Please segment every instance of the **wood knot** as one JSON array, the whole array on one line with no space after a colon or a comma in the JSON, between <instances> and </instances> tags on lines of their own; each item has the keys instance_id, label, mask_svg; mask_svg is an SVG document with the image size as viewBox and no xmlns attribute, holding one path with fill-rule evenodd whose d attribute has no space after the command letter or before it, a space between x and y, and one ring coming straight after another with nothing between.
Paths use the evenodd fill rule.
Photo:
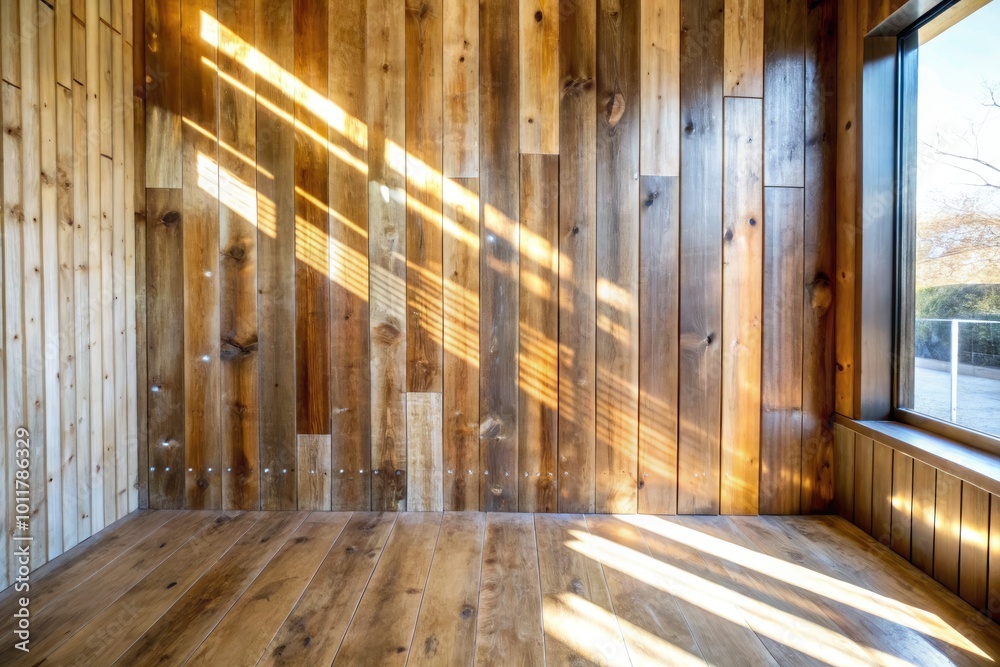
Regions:
<instances>
[{"instance_id":1,"label":"wood knot","mask_svg":"<svg viewBox=\"0 0 1000 667\"><path fill-rule=\"evenodd\" d=\"M163 223L169 225L177 223L180 219L180 213L176 211L168 211L163 215L161 219Z\"/></svg>"},{"instance_id":2,"label":"wood knot","mask_svg":"<svg viewBox=\"0 0 1000 667\"><path fill-rule=\"evenodd\" d=\"M376 326L373 331L375 341L383 346L388 347L398 344L402 339L402 333L401 329L395 321L386 321Z\"/></svg>"},{"instance_id":3,"label":"wood knot","mask_svg":"<svg viewBox=\"0 0 1000 667\"><path fill-rule=\"evenodd\" d=\"M751 227L755 227L757 223L756 219L755 218L751 218L748 222L748 223Z\"/></svg>"},{"instance_id":4,"label":"wood knot","mask_svg":"<svg viewBox=\"0 0 1000 667\"><path fill-rule=\"evenodd\" d=\"M572 228L572 232L574 235L578 235L580 232L580 228L579 226L575 226Z\"/></svg>"},{"instance_id":5,"label":"wood knot","mask_svg":"<svg viewBox=\"0 0 1000 667\"><path fill-rule=\"evenodd\" d=\"M625 112L626 103L624 95L620 92L616 92L609 100L607 104L607 122L611 128L615 128L621 120Z\"/></svg>"},{"instance_id":6,"label":"wood knot","mask_svg":"<svg viewBox=\"0 0 1000 667\"><path fill-rule=\"evenodd\" d=\"M707 346L711 346L714 340L714 333L708 333L705 339L705 343Z\"/></svg>"},{"instance_id":7,"label":"wood knot","mask_svg":"<svg viewBox=\"0 0 1000 667\"><path fill-rule=\"evenodd\" d=\"M694 124L689 122L685 126L684 130L685 134L689 135L689 136L694 134L695 128Z\"/></svg>"},{"instance_id":8,"label":"wood knot","mask_svg":"<svg viewBox=\"0 0 1000 667\"><path fill-rule=\"evenodd\" d=\"M652 207L656 200L660 196L660 192L652 192L647 195L644 204L647 208Z\"/></svg>"},{"instance_id":9,"label":"wood knot","mask_svg":"<svg viewBox=\"0 0 1000 667\"><path fill-rule=\"evenodd\" d=\"M460 614L463 619L468 619L472 617L475 611L473 607L469 605L464 605L460 613Z\"/></svg>"},{"instance_id":10,"label":"wood knot","mask_svg":"<svg viewBox=\"0 0 1000 667\"><path fill-rule=\"evenodd\" d=\"M727 229L725 232L724 237L727 242L731 242L732 241L734 237L734 233L732 229Z\"/></svg>"},{"instance_id":11,"label":"wood knot","mask_svg":"<svg viewBox=\"0 0 1000 667\"><path fill-rule=\"evenodd\" d=\"M500 437L503 429L503 422L497 416L489 416L480 424L480 438L485 439L494 439Z\"/></svg>"},{"instance_id":12,"label":"wood knot","mask_svg":"<svg viewBox=\"0 0 1000 667\"><path fill-rule=\"evenodd\" d=\"M383 63L381 67L381 68L384 73L388 73L390 69L390 67L388 63Z\"/></svg>"},{"instance_id":13,"label":"wood knot","mask_svg":"<svg viewBox=\"0 0 1000 667\"><path fill-rule=\"evenodd\" d=\"M535 15L534 15L536 22L542 22L543 18L543 12L539 10L540 11L536 11Z\"/></svg>"},{"instance_id":14,"label":"wood knot","mask_svg":"<svg viewBox=\"0 0 1000 667\"><path fill-rule=\"evenodd\" d=\"M209 485L207 481L203 478L198 478L197 483L198 488L203 490L207 489Z\"/></svg>"},{"instance_id":15,"label":"wood knot","mask_svg":"<svg viewBox=\"0 0 1000 667\"><path fill-rule=\"evenodd\" d=\"M242 262L247 256L247 251L242 242L238 242L223 253L223 256L227 256L238 262Z\"/></svg>"},{"instance_id":16,"label":"wood knot","mask_svg":"<svg viewBox=\"0 0 1000 667\"><path fill-rule=\"evenodd\" d=\"M827 311L833 302L833 294L832 283L828 276L821 273L816 276L811 286L811 307L815 310L822 312Z\"/></svg>"},{"instance_id":17,"label":"wood knot","mask_svg":"<svg viewBox=\"0 0 1000 667\"><path fill-rule=\"evenodd\" d=\"M231 337L224 337L221 341L220 356L223 361L229 361L250 355L256 352L258 348L258 340L255 338L243 344Z\"/></svg>"}]
</instances>

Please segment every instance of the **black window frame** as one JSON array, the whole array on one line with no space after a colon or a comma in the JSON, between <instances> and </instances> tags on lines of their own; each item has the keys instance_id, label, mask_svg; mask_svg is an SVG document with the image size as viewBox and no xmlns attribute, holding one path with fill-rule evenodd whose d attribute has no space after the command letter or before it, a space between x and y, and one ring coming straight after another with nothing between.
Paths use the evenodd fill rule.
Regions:
<instances>
[{"instance_id":1,"label":"black window frame","mask_svg":"<svg viewBox=\"0 0 1000 667\"><path fill-rule=\"evenodd\" d=\"M896 179L895 234L893 380L892 413L895 420L988 452L1000 454L1000 437L918 412L904 405L913 405L913 378L915 319L915 192L917 77L918 34L921 29L938 19L954 6L974 0L948 0L936 6L897 35L896 119Z\"/></svg>"}]
</instances>

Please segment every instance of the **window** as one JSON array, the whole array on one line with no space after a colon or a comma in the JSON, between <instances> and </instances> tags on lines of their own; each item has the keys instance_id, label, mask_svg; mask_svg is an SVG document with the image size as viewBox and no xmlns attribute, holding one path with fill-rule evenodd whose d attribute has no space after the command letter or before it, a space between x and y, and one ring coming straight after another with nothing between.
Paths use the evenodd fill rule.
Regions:
<instances>
[{"instance_id":1,"label":"window","mask_svg":"<svg viewBox=\"0 0 1000 667\"><path fill-rule=\"evenodd\" d=\"M946 6L901 35L899 43L900 71L899 253L897 406L904 420L907 413L1000 437L1000 38L1000 2L963 0Z\"/></svg>"}]
</instances>

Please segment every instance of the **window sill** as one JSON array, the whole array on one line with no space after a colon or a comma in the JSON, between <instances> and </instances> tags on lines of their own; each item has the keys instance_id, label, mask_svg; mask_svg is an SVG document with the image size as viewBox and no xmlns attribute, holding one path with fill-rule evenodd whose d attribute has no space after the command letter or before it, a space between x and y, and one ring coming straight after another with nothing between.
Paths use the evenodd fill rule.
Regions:
<instances>
[{"instance_id":1,"label":"window sill","mask_svg":"<svg viewBox=\"0 0 1000 667\"><path fill-rule=\"evenodd\" d=\"M992 493L1000 495L1000 455L990 453L916 427L893 421L858 421L836 414L835 422L860 434L882 443L910 456Z\"/></svg>"}]
</instances>

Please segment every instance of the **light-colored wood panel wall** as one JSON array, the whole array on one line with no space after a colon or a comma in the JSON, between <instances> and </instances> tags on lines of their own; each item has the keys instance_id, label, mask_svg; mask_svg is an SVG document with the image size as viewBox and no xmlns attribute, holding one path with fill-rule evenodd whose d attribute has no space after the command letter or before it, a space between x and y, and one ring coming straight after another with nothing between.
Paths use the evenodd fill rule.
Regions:
<instances>
[{"instance_id":1,"label":"light-colored wood panel wall","mask_svg":"<svg viewBox=\"0 0 1000 667\"><path fill-rule=\"evenodd\" d=\"M0 11L3 149L0 231L0 299L4 305L0 320L0 429L12 448L0 460L3 487L13 494L18 467L12 446L20 428L28 435L30 458L32 569L57 556L138 508L137 401L129 370L139 344L135 320L135 294L146 279L135 272L135 239L129 232L134 205L130 167L135 157L132 96L131 45L122 36L129 0L107 2L109 24L101 23L98 2L87 3L76 16L70 2L47 3L36 0L3 2ZM0 558L0 584L5 585L17 572L10 539ZM0 523L5 535L19 534L17 506L6 500Z\"/></svg>"}]
</instances>

